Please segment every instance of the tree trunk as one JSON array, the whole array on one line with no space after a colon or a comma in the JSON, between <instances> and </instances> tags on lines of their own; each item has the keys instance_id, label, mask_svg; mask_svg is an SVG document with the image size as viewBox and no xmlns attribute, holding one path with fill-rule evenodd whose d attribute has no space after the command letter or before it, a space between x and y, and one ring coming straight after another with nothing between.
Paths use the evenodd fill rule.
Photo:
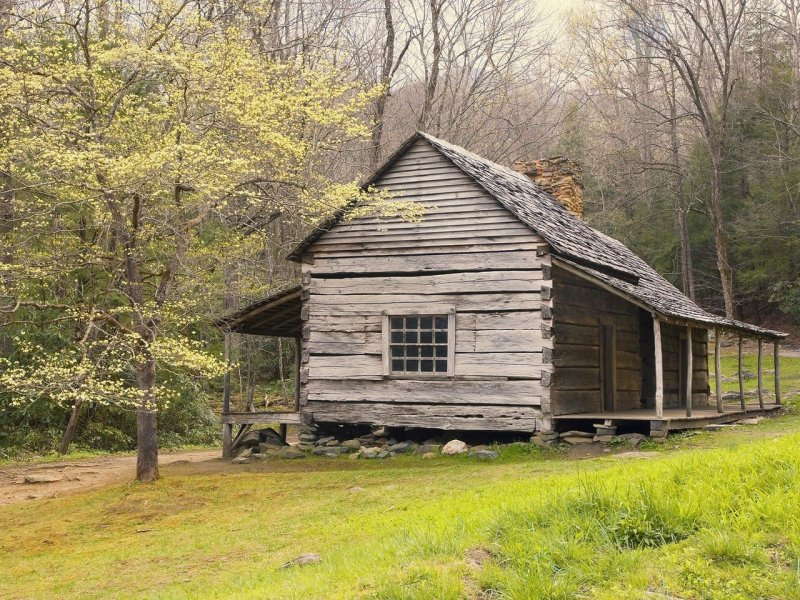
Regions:
<instances>
[{"instance_id":1,"label":"tree trunk","mask_svg":"<svg viewBox=\"0 0 800 600\"><path fill-rule=\"evenodd\" d=\"M137 409L137 480L144 482L153 482L159 477L158 468L157 423L155 404L154 389L156 377L156 367L154 358L147 357L137 370L137 374L139 389L143 395L141 403Z\"/></svg>"},{"instance_id":2,"label":"tree trunk","mask_svg":"<svg viewBox=\"0 0 800 600\"><path fill-rule=\"evenodd\" d=\"M371 142L371 165L374 170L379 166L381 151L381 143L383 134L385 113L390 90L394 60L395 29L393 19L391 0L384 0L384 21L386 33L383 62L381 69L381 83L383 88L375 103L374 113L375 123L372 131Z\"/></svg>"},{"instance_id":3,"label":"tree trunk","mask_svg":"<svg viewBox=\"0 0 800 600\"><path fill-rule=\"evenodd\" d=\"M712 148L712 200L710 214L711 223L714 234L717 267L719 272L725 310L725 315L729 318L736 318L736 307L733 286L733 271L728 256L727 242L722 205L722 177L721 173L722 165L722 148Z\"/></svg>"},{"instance_id":4,"label":"tree trunk","mask_svg":"<svg viewBox=\"0 0 800 600\"><path fill-rule=\"evenodd\" d=\"M68 423L64 432L58 448L58 453L62 455L67 453L74 438L78 423L81 409L83 403L81 400L77 400L71 408Z\"/></svg>"},{"instance_id":5,"label":"tree trunk","mask_svg":"<svg viewBox=\"0 0 800 600\"><path fill-rule=\"evenodd\" d=\"M430 0L429 4L431 11L431 19L433 43L432 56L432 61L430 73L426 82L423 106L418 119L418 129L426 130L438 84L439 72L442 49L440 35L440 19L441 5L439 0ZM437 130L432 133L438 133Z\"/></svg>"}]
</instances>

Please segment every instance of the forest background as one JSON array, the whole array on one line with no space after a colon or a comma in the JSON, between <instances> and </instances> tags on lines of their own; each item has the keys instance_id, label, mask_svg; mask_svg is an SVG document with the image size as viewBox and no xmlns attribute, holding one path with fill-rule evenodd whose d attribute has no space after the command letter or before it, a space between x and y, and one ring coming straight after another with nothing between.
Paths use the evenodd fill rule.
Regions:
<instances>
[{"instance_id":1,"label":"forest background","mask_svg":"<svg viewBox=\"0 0 800 600\"><path fill-rule=\"evenodd\" d=\"M360 194L357 183L418 128L504 164L561 154L583 167L586 221L629 246L707 310L794 332L800 318L800 2L793 0L614 0L563 3L526 0L64 0L40 3L0 0L0 456L78 446L116 451L145 445L139 478L155 477L156 420L161 447L216 442L223 341L212 320L295 281L298 267L283 258L317 220ZM293 352L291 341L241 336L233 347L235 401L243 408L288 402ZM385 202L374 196L375 211L414 210Z\"/></svg>"}]
</instances>

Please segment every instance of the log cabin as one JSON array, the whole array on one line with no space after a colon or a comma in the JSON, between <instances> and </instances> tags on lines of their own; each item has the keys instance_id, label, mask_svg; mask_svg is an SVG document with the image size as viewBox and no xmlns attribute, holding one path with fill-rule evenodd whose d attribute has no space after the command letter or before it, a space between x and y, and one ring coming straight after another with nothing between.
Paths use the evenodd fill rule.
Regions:
<instances>
[{"instance_id":1,"label":"log cabin","mask_svg":"<svg viewBox=\"0 0 800 600\"><path fill-rule=\"evenodd\" d=\"M582 423L602 422L606 434L622 422L644 421L654 436L665 435L667 430L733 420L753 411L769 411L780 405L778 347L785 334L705 312L620 242L588 226L580 217L580 174L573 164L555 177L538 163L519 163L509 169L427 134L418 131L363 184L388 190L395 198L421 203L426 210L418 221L368 216L350 217L344 209L316 228L287 258L301 264L302 281L217 321L228 332L296 338L296 410L284 413L233 413L226 395L222 432L229 447L233 425L266 422L297 423L310 430L329 424L357 424L407 428L545 433ZM738 337L740 352L743 337L757 338L759 351L758 405L747 407L740 375L740 398L735 406L726 406L721 392L720 341L723 333ZM761 369L763 341L774 343L775 367L774 397L767 398ZM709 381L710 333L715 344L715 399Z\"/></svg>"}]
</instances>

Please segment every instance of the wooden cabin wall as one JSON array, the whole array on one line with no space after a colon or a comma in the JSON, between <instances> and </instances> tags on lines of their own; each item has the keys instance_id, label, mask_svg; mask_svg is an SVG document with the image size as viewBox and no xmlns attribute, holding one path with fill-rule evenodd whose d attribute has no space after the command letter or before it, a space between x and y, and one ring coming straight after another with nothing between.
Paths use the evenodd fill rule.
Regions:
<instances>
[{"instance_id":1,"label":"wooden cabin wall","mask_svg":"<svg viewBox=\"0 0 800 600\"><path fill-rule=\"evenodd\" d=\"M543 409L549 408L549 390L542 382L542 372L551 368L543 362L543 348L553 348L543 334L542 300L542 289L549 290L549 261L543 241L424 140L419 140L377 183L406 199L422 203L428 209L419 223L393 218L359 218L338 225L318 239L305 254L303 267L304 307L301 408L317 422L358 423L430 428L534 431L543 425ZM383 375L382 312L422 309L441 314L456 311L454 376L449 379L393 379Z\"/></svg>"},{"instance_id":2,"label":"wooden cabin wall","mask_svg":"<svg viewBox=\"0 0 800 600\"><path fill-rule=\"evenodd\" d=\"M681 362L681 347L685 347L686 341L686 328L662 322L662 350L664 365L664 408L676 408L685 406L681 392L683 385L683 380L679 369L684 368ZM692 328L693 362L693 377L692 388L694 407L709 404L708 346L706 329Z\"/></svg>"},{"instance_id":3,"label":"wooden cabin wall","mask_svg":"<svg viewBox=\"0 0 800 600\"><path fill-rule=\"evenodd\" d=\"M642 363L639 351L639 309L634 305L590 282L558 267L553 267L553 300L554 368L551 401L554 415L584 412L599 412L603 410L601 387L600 342L601 324L615 325L616 330L616 379L615 410L641 408Z\"/></svg>"}]
</instances>

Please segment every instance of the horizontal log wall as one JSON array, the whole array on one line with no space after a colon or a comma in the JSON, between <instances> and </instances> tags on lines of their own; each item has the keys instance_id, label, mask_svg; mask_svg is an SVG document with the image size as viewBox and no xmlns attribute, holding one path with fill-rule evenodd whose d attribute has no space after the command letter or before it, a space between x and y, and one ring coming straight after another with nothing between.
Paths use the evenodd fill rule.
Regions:
<instances>
[{"instance_id":1,"label":"horizontal log wall","mask_svg":"<svg viewBox=\"0 0 800 600\"><path fill-rule=\"evenodd\" d=\"M681 364L681 348L686 346L686 328L664 323L662 327L662 350L664 365L664 408L671 408L681 407L685 405L681 394L683 379L679 370L685 367ZM709 403L708 344L706 330L693 328L692 332L693 360L693 372L692 393L694 406L703 406Z\"/></svg>"},{"instance_id":2,"label":"horizontal log wall","mask_svg":"<svg viewBox=\"0 0 800 600\"><path fill-rule=\"evenodd\" d=\"M615 410L639 408L641 403L642 368L639 347L639 309L634 305L563 269L553 268L553 292L554 370L551 394L553 415L602 411L600 325L614 325L616 342L616 379Z\"/></svg>"},{"instance_id":3,"label":"horizontal log wall","mask_svg":"<svg viewBox=\"0 0 800 600\"><path fill-rule=\"evenodd\" d=\"M421 139L376 184L388 188L402 200L422 203L427 208L420 222L366 217L340 223L314 243L303 258L304 301L302 410L318 422L357 423L430 428L534 431L543 425L543 407L549 407L549 391L541 371L549 371L552 354L547 328L550 314L542 315L542 292L550 289L549 259L544 242L445 158ZM384 376L382 325L384 311L397 313L422 309L443 314L455 309L454 377L433 379L402 379Z\"/></svg>"}]
</instances>

